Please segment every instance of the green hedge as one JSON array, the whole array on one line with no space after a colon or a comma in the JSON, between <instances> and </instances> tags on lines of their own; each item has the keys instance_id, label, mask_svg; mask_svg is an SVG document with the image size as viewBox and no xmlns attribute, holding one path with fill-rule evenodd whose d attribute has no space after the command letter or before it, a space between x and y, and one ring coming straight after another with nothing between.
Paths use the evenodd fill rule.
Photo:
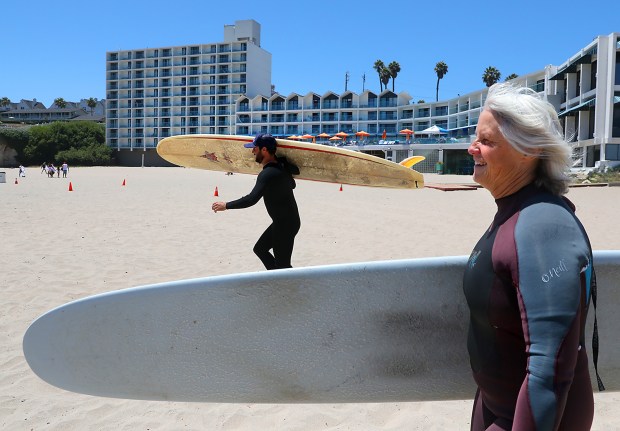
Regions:
<instances>
[{"instance_id":1,"label":"green hedge","mask_svg":"<svg viewBox=\"0 0 620 431\"><path fill-rule=\"evenodd\" d=\"M87 121L77 121L73 122L58 122L21 129L0 128L0 139L10 147L16 150L19 163L26 165L39 165L45 162L59 164L65 161L71 165L109 165L112 160L112 151L105 143L105 128L103 124Z\"/></svg>"}]
</instances>

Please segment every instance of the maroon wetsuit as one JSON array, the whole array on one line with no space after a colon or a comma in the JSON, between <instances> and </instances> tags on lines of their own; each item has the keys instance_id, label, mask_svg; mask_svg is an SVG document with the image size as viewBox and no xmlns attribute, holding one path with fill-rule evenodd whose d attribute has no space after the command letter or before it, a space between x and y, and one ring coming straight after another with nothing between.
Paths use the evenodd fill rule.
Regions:
<instances>
[{"instance_id":1,"label":"maroon wetsuit","mask_svg":"<svg viewBox=\"0 0 620 431\"><path fill-rule=\"evenodd\" d=\"M592 250L583 227L574 214L574 206L565 198L553 195L530 184L513 195L496 200L498 211L490 228L478 242L470 257L464 277L464 291L471 313L468 347L474 378L478 386L472 417L472 430L517 430L530 431L553 430L590 430L593 416L593 395L589 376L584 331L591 291L595 278L592 263Z\"/></svg>"}]
</instances>

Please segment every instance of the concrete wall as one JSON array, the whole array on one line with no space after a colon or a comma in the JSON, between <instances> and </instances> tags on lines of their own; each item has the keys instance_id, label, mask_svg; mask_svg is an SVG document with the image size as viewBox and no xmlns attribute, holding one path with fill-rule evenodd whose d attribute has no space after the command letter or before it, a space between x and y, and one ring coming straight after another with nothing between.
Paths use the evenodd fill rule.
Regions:
<instances>
[{"instance_id":1,"label":"concrete wall","mask_svg":"<svg viewBox=\"0 0 620 431\"><path fill-rule=\"evenodd\" d=\"M142 150L119 150L114 152L114 156L116 160L116 164L123 166L128 166L139 167L143 165L146 167L167 167L176 166L161 158L157 153L155 149L147 149L146 151Z\"/></svg>"}]
</instances>

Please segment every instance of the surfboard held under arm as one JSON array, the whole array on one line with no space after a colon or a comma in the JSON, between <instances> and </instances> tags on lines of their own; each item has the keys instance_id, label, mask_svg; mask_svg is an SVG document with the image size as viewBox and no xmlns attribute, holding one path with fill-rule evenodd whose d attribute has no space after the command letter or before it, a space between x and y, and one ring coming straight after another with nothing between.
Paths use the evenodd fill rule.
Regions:
<instances>
[{"instance_id":1,"label":"surfboard held under arm","mask_svg":"<svg viewBox=\"0 0 620 431\"><path fill-rule=\"evenodd\" d=\"M98 396L154 400L253 403L394 402L457 399L471 399L475 393L466 345L469 311L461 287L467 256L433 258L346 264L229 275L179 281L115 291L78 300L49 311L31 324L23 339L24 356L33 371L46 382L66 390ZM598 284L599 372L608 390L620 391L620 287L620 251L597 251L594 255ZM588 351L595 313L591 308L588 318Z\"/></svg>"},{"instance_id":2,"label":"surfboard held under arm","mask_svg":"<svg viewBox=\"0 0 620 431\"><path fill-rule=\"evenodd\" d=\"M295 178L344 184L380 187L418 189L424 186L423 175L411 168L413 164L406 166L367 154L342 148L282 139L277 139L278 144L277 155L286 158L300 168L300 174ZM209 170L238 173L257 174L261 167L255 161L250 149L244 148L244 144L252 142L253 137L234 135L200 135L196 134L170 137L161 140L157 147L158 154L166 160L176 165Z\"/></svg>"}]
</instances>

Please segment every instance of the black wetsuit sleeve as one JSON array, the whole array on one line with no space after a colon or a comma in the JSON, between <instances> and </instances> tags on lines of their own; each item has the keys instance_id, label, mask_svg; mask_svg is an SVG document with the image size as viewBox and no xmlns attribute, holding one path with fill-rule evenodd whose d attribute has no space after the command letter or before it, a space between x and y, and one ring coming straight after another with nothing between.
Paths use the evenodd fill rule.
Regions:
<instances>
[{"instance_id":1,"label":"black wetsuit sleeve","mask_svg":"<svg viewBox=\"0 0 620 431\"><path fill-rule=\"evenodd\" d=\"M278 157L278 162L282 165L284 170L288 172L292 175L299 175L300 173L299 167L289 161L288 161L286 157Z\"/></svg>"},{"instance_id":2,"label":"black wetsuit sleeve","mask_svg":"<svg viewBox=\"0 0 620 431\"><path fill-rule=\"evenodd\" d=\"M518 279L512 281L517 285L520 308L527 352L527 373L517 401L513 430L530 429L532 419L536 430L551 430L558 426L573 377L572 371L580 349L579 328L584 274L591 272L591 258L589 247L579 226L570 212L558 205L540 203L523 210L515 227L514 238L517 254L516 268Z\"/></svg>"},{"instance_id":3,"label":"black wetsuit sleeve","mask_svg":"<svg viewBox=\"0 0 620 431\"><path fill-rule=\"evenodd\" d=\"M226 209L240 209L247 208L254 205L263 197L267 180L269 176L268 171L264 170L259 173L255 186L249 194L242 197L236 200L231 201L226 203Z\"/></svg>"}]
</instances>

